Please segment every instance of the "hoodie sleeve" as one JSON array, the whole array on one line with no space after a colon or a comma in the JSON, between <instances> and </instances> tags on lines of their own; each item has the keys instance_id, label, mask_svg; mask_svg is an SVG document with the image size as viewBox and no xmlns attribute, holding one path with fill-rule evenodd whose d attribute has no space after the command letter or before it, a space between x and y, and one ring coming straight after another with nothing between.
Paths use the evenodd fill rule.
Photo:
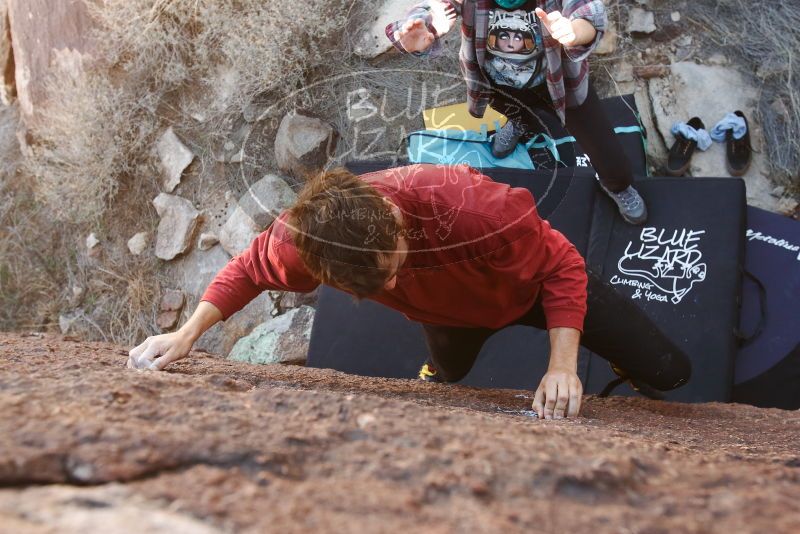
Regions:
<instances>
[{"instance_id":1,"label":"hoodie sleeve","mask_svg":"<svg viewBox=\"0 0 800 534\"><path fill-rule=\"evenodd\" d=\"M245 306L265 290L279 290L305 293L313 291L320 283L308 273L293 244L284 223L285 215L281 215L270 227L253 240L249 248L234 258L219 272L206 290L200 301L210 302L220 310L225 320Z\"/></svg>"},{"instance_id":2,"label":"hoodie sleeve","mask_svg":"<svg viewBox=\"0 0 800 534\"><path fill-rule=\"evenodd\" d=\"M525 210L532 204L530 192L519 188L510 190L506 212L526 215L518 224L524 231L524 237L516 239L507 249L503 262L506 275L518 277L521 283L527 283L532 290L538 293L543 309L548 329L559 327L570 327L582 331L587 307L587 277L583 258L571 242L560 232L552 228L549 223L541 218L535 209ZM506 221L510 226L514 221Z\"/></svg>"}]
</instances>

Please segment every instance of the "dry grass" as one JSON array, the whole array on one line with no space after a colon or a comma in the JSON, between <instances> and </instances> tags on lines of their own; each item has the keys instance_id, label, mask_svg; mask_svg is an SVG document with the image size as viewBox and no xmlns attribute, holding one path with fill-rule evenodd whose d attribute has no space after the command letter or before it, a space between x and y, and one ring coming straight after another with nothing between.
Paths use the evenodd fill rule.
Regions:
<instances>
[{"instance_id":1,"label":"dry grass","mask_svg":"<svg viewBox=\"0 0 800 534\"><path fill-rule=\"evenodd\" d=\"M24 160L26 171L36 177L38 197L50 208L53 217L58 220L80 223L98 219L113 200L121 181L136 174L140 165L148 160L147 152L156 132L156 121L140 103L130 99L113 85L100 71L90 70L76 77L65 73L56 73L50 83L50 94L59 95L37 111L37 121L31 125L30 131L35 140Z\"/></svg>"}]
</instances>

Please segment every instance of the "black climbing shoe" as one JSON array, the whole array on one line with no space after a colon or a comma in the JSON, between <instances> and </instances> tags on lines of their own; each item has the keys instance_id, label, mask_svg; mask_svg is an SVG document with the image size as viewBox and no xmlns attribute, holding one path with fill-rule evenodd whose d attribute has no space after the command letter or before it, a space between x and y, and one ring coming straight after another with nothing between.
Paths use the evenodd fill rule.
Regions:
<instances>
[{"instance_id":1,"label":"black climbing shoe","mask_svg":"<svg viewBox=\"0 0 800 534\"><path fill-rule=\"evenodd\" d=\"M664 400L664 393L641 381L633 378L620 368L610 363L613 372L620 378L615 379L608 383L606 387L599 393L598 397L607 397L615 388L624 383L629 383L632 389L646 397L656 400Z\"/></svg>"},{"instance_id":2,"label":"black climbing shoe","mask_svg":"<svg viewBox=\"0 0 800 534\"><path fill-rule=\"evenodd\" d=\"M669 151L666 170L667 174L671 176L682 176L689 170L691 158L697 146L697 142L686 138L682 135L676 134L676 139ZM697 117L693 117L686 123L696 130L705 129L703 122Z\"/></svg>"},{"instance_id":3,"label":"black climbing shoe","mask_svg":"<svg viewBox=\"0 0 800 534\"><path fill-rule=\"evenodd\" d=\"M750 165L752 157L752 148L750 142L750 138L749 125L746 118L742 112L738 110L733 113L742 118L745 122L746 130L744 136L740 139L735 139L732 134L732 130L728 130L726 134L726 166L729 173L733 176L741 176L745 174Z\"/></svg>"}]
</instances>

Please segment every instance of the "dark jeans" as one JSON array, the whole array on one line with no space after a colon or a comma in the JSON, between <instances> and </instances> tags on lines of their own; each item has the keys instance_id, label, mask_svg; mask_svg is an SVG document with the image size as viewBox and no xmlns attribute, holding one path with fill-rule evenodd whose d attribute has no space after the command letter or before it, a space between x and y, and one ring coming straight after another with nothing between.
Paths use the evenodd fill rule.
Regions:
<instances>
[{"instance_id":1,"label":"dark jeans","mask_svg":"<svg viewBox=\"0 0 800 534\"><path fill-rule=\"evenodd\" d=\"M634 303L620 294L594 274L588 272L588 306L581 343L585 347L625 371L631 376L663 391L673 389L687 382L691 373L691 364L686 354L664 335ZM422 324L431 356L431 362L443 379L448 382L454 382L463 378L472 367L485 341L498 330L487 328L475 328L453 327ZM541 305L538 301L528 312L508 326L517 324L531 326L541 329L546 329L545 316ZM546 356L531 353L532 358Z\"/></svg>"},{"instance_id":2,"label":"dark jeans","mask_svg":"<svg viewBox=\"0 0 800 534\"><path fill-rule=\"evenodd\" d=\"M633 183L632 167L619 141L594 89L590 83L586 100L579 107L566 107L565 118L565 127L587 154L603 185L609 190L617 192L625 189ZM544 130L541 114L554 114L551 101L545 85L530 89L522 90L495 85L490 105L495 109L517 123L525 125L529 132L536 132Z\"/></svg>"}]
</instances>

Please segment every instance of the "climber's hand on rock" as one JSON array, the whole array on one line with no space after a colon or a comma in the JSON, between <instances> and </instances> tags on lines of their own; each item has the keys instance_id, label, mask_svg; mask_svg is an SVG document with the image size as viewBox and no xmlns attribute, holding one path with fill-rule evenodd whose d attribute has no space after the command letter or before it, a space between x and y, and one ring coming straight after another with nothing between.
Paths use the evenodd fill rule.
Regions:
<instances>
[{"instance_id":1,"label":"climber's hand on rock","mask_svg":"<svg viewBox=\"0 0 800 534\"><path fill-rule=\"evenodd\" d=\"M543 377L535 393L532 407L541 419L561 419L565 417L576 417L580 410L582 391L582 384L576 373L571 370L551 369Z\"/></svg>"},{"instance_id":2,"label":"climber's hand on rock","mask_svg":"<svg viewBox=\"0 0 800 534\"><path fill-rule=\"evenodd\" d=\"M170 333L149 337L141 344L129 351L129 357L127 363L128 368L137 369L162 370L169 364L184 358L188 355L194 340L180 331Z\"/></svg>"}]
</instances>

